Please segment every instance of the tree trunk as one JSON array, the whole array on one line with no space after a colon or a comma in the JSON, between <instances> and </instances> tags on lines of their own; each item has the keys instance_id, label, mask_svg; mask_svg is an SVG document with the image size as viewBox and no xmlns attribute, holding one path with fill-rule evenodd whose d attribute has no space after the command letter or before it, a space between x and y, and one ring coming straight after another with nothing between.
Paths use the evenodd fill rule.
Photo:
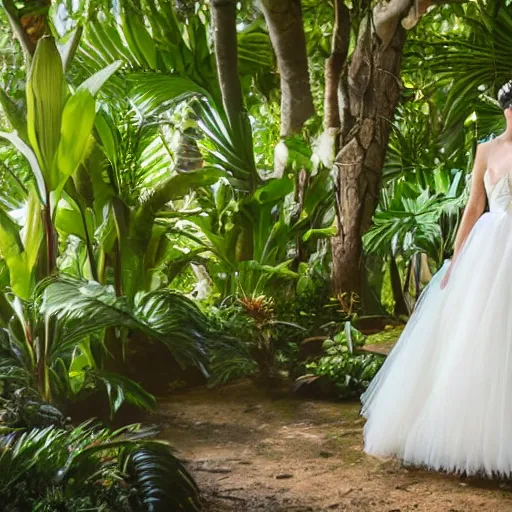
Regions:
<instances>
[{"instance_id":1,"label":"tree trunk","mask_svg":"<svg viewBox=\"0 0 512 512\"><path fill-rule=\"evenodd\" d=\"M213 35L215 50L218 76L224 108L230 124L231 128L238 129L241 121L241 114L243 103L241 87L239 79L238 70L237 36L236 25L236 0L212 0L212 7Z\"/></svg>"},{"instance_id":2,"label":"tree trunk","mask_svg":"<svg viewBox=\"0 0 512 512\"><path fill-rule=\"evenodd\" d=\"M3 0L3 7L15 34L22 46L28 59L33 55L39 39L45 35L50 34L50 29L48 21L48 14L52 0L26 0L20 4L15 4L14 0Z\"/></svg>"},{"instance_id":3,"label":"tree trunk","mask_svg":"<svg viewBox=\"0 0 512 512\"><path fill-rule=\"evenodd\" d=\"M199 137L198 130L194 128L189 128L181 132L178 148L176 152L176 160L175 169L181 172L188 172L200 169L203 165L203 157L197 143Z\"/></svg>"},{"instance_id":4,"label":"tree trunk","mask_svg":"<svg viewBox=\"0 0 512 512\"><path fill-rule=\"evenodd\" d=\"M399 22L409 7L409 0L394 0L374 7L373 22L368 15L361 23L357 42L347 73L342 76L340 85L342 102L341 109L341 126L338 153L335 160L336 178L335 182L338 232L332 240L332 284L334 293L354 292L360 295L362 287L362 236L369 227L378 202L381 178L392 121L401 94L400 69L406 32Z\"/></svg>"},{"instance_id":5,"label":"tree trunk","mask_svg":"<svg viewBox=\"0 0 512 512\"><path fill-rule=\"evenodd\" d=\"M277 59L281 82L281 136L286 137L300 132L305 121L314 114L314 107L310 86L306 45L300 0L260 0L269 30L272 43Z\"/></svg>"},{"instance_id":6,"label":"tree trunk","mask_svg":"<svg viewBox=\"0 0 512 512\"><path fill-rule=\"evenodd\" d=\"M324 130L332 129L337 130L340 128L340 117L338 92L341 75L347 59L350 40L350 12L343 0L335 0L335 21L333 31L332 48L330 57L327 60L325 66L325 90L324 113Z\"/></svg>"}]
</instances>

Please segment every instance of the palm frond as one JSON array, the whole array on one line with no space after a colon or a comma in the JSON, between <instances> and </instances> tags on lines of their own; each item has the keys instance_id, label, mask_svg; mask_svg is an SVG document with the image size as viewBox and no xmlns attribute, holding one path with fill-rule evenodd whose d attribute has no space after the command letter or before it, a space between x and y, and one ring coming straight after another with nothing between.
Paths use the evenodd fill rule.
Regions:
<instances>
[{"instance_id":1,"label":"palm frond","mask_svg":"<svg viewBox=\"0 0 512 512\"><path fill-rule=\"evenodd\" d=\"M65 351L74 346L76 342L93 333L109 327L126 328L140 331L148 336L164 343L181 365L194 364L202 367L205 361L205 343L209 335L206 318L192 301L181 295L167 290L159 290L152 292L142 292L136 295L134 306L129 303L126 297L117 297L112 287L104 286L94 282L87 282L69 277L65 277L45 283L41 308L43 314L53 317L64 324L62 340L55 348L56 351Z\"/></svg>"},{"instance_id":2,"label":"palm frond","mask_svg":"<svg viewBox=\"0 0 512 512\"><path fill-rule=\"evenodd\" d=\"M165 444L154 442L146 442L143 446L127 451L124 463L124 472L128 475L137 493L138 508L153 512L165 512L169 510L183 510L189 512L196 512L200 510L200 503L197 497L199 492L196 483L180 461L172 455L169 447Z\"/></svg>"},{"instance_id":3,"label":"palm frond","mask_svg":"<svg viewBox=\"0 0 512 512\"><path fill-rule=\"evenodd\" d=\"M80 509L124 511L146 510L150 511L179 510L194 512L199 510L198 488L193 479L168 444L147 439L155 433L138 425L130 425L114 432L104 428L94 427L90 421L69 430L53 427L32 429L25 432L5 435L0 438L0 499L3 506L25 510L42 509L45 505L53 510L74 505Z\"/></svg>"}]
</instances>

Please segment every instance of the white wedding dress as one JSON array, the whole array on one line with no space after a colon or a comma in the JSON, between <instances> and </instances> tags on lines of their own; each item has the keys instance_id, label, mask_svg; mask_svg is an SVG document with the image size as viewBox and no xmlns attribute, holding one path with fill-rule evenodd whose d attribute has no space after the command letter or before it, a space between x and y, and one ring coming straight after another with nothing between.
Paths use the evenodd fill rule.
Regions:
<instances>
[{"instance_id":1,"label":"white wedding dress","mask_svg":"<svg viewBox=\"0 0 512 512\"><path fill-rule=\"evenodd\" d=\"M371 455L399 457L405 464L424 466L430 469L503 476L512 474L512 171L493 182L486 170L484 181L490 210L480 217L468 235L451 271L447 286L442 290L439 285L450 263L447 259L425 288L400 338L369 387L361 397L361 413L367 420L364 427L364 451Z\"/></svg>"}]
</instances>

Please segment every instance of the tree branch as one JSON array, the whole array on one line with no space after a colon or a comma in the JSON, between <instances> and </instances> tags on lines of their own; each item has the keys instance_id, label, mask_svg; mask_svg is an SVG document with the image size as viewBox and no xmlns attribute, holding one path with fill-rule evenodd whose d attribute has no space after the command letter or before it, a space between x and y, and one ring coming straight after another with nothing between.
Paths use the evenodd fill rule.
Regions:
<instances>
[{"instance_id":1,"label":"tree branch","mask_svg":"<svg viewBox=\"0 0 512 512\"><path fill-rule=\"evenodd\" d=\"M384 46L388 46L392 39L396 31L398 25L402 18L409 10L413 4L413 0L390 0L389 2L381 1L373 8L373 18L375 30L376 33L382 42Z\"/></svg>"}]
</instances>

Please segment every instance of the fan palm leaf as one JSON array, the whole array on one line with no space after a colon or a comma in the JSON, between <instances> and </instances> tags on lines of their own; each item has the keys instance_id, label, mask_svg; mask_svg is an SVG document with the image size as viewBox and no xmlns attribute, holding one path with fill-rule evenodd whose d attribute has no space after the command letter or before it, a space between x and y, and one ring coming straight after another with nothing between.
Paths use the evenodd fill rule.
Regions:
<instances>
[{"instance_id":1,"label":"fan palm leaf","mask_svg":"<svg viewBox=\"0 0 512 512\"><path fill-rule=\"evenodd\" d=\"M444 114L443 144L448 151L461 146L464 140L461 134L465 121L470 120L470 116L477 114L474 119L479 138L489 135L488 129L493 130L501 126L501 112L494 98L499 87L512 78L512 66L510 62L510 46L512 42L512 12L501 2L492 3L476 2L465 6L460 21L465 30L448 32L429 43L421 42L425 52L423 61L419 66L429 71L436 81L435 87L446 95Z\"/></svg>"}]
</instances>

